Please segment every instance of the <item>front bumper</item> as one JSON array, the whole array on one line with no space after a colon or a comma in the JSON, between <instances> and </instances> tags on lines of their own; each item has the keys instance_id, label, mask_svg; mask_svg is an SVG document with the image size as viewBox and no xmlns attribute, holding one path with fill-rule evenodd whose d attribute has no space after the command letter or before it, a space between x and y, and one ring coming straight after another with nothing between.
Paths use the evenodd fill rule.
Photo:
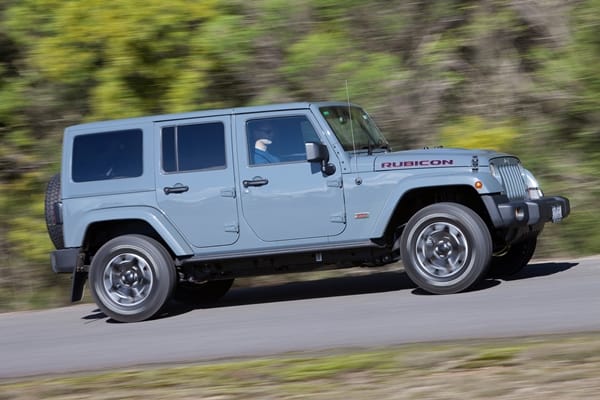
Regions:
<instances>
[{"instance_id":1,"label":"front bumper","mask_svg":"<svg viewBox=\"0 0 600 400\"><path fill-rule=\"evenodd\" d=\"M509 201L506 196L500 195L484 195L482 198L490 217L491 221L496 228L501 228L527 226L543 224L549 222L557 223L570 214L570 204L567 198L560 196L545 197L535 200Z\"/></svg>"}]
</instances>

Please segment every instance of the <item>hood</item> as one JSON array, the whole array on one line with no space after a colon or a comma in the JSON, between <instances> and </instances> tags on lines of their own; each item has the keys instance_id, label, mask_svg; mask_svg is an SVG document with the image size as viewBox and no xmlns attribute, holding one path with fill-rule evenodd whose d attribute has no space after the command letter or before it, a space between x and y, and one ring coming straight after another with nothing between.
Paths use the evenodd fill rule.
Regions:
<instances>
[{"instance_id":1,"label":"hood","mask_svg":"<svg viewBox=\"0 0 600 400\"><path fill-rule=\"evenodd\" d=\"M401 151L377 155L374 160L374 170L377 171L403 169L448 167L472 167L475 161L475 157L478 166L484 167L489 165L489 160L498 157L509 157L509 155L493 151L485 150L455 149L434 148L430 149Z\"/></svg>"}]
</instances>

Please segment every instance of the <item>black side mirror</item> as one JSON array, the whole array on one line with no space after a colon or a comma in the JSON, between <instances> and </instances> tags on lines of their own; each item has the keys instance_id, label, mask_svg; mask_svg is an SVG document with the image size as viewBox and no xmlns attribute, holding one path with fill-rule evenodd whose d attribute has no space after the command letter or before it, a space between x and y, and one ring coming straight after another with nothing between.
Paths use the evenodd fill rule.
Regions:
<instances>
[{"instance_id":1,"label":"black side mirror","mask_svg":"<svg viewBox=\"0 0 600 400\"><path fill-rule=\"evenodd\" d=\"M336 169L334 164L329 163L329 153L327 148L324 144L316 142L305 142L306 156L307 162L319 162L321 165L321 169L322 173L329 176L335 173Z\"/></svg>"}]
</instances>

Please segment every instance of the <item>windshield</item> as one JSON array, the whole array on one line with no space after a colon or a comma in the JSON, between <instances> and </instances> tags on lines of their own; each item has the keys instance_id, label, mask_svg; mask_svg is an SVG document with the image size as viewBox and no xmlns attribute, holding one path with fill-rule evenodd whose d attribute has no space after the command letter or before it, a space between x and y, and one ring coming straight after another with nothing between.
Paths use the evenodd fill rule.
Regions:
<instances>
[{"instance_id":1,"label":"windshield","mask_svg":"<svg viewBox=\"0 0 600 400\"><path fill-rule=\"evenodd\" d=\"M328 106L319 108L321 113L342 145L345 151L366 151L370 154L373 150L382 149L389 150L389 145L388 143L373 121L365 111L358 107L338 106Z\"/></svg>"}]
</instances>

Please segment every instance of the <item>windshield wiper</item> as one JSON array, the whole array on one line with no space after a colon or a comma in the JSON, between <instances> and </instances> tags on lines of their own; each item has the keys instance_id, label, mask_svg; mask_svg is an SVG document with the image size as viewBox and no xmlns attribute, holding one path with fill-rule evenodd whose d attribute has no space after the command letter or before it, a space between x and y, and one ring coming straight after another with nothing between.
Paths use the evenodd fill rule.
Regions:
<instances>
[{"instance_id":1,"label":"windshield wiper","mask_svg":"<svg viewBox=\"0 0 600 400\"><path fill-rule=\"evenodd\" d=\"M373 151L373 147L371 141L369 140L367 144L362 146L361 149L362 150L367 150L368 155L372 155Z\"/></svg>"}]
</instances>

